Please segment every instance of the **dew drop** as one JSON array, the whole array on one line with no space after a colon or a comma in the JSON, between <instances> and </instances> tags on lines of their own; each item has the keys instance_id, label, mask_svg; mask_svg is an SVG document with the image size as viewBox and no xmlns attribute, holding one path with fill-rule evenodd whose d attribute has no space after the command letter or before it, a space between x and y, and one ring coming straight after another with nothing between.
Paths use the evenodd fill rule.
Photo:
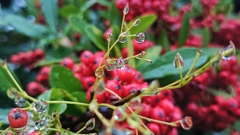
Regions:
<instances>
[{"instance_id":1,"label":"dew drop","mask_svg":"<svg viewBox=\"0 0 240 135\"><path fill-rule=\"evenodd\" d=\"M129 4L127 3L128 4L124 7L123 12L123 14L126 14L124 15L128 14L129 10Z\"/></svg>"},{"instance_id":2,"label":"dew drop","mask_svg":"<svg viewBox=\"0 0 240 135\"><path fill-rule=\"evenodd\" d=\"M92 119L88 120L86 124L85 123L86 130L88 130L89 131L94 129L95 125L95 118L90 118Z\"/></svg>"},{"instance_id":3,"label":"dew drop","mask_svg":"<svg viewBox=\"0 0 240 135\"><path fill-rule=\"evenodd\" d=\"M47 124L48 124L48 120L46 119L42 119L35 122L35 128L36 130L40 130L44 129Z\"/></svg>"},{"instance_id":4,"label":"dew drop","mask_svg":"<svg viewBox=\"0 0 240 135\"><path fill-rule=\"evenodd\" d=\"M106 35L106 38L109 43L111 41L113 36L111 35L113 34L108 32Z\"/></svg>"},{"instance_id":5,"label":"dew drop","mask_svg":"<svg viewBox=\"0 0 240 135\"><path fill-rule=\"evenodd\" d=\"M140 33L136 35L135 39L137 43L141 43L145 41L145 34L144 33Z\"/></svg>"},{"instance_id":6,"label":"dew drop","mask_svg":"<svg viewBox=\"0 0 240 135\"><path fill-rule=\"evenodd\" d=\"M114 60L112 60L109 58L108 58L105 64L107 71L111 71L115 69Z\"/></svg>"},{"instance_id":7,"label":"dew drop","mask_svg":"<svg viewBox=\"0 0 240 135\"><path fill-rule=\"evenodd\" d=\"M126 112L126 107L124 106L120 106L122 107L117 107L119 108L115 111L114 115L114 119L119 122L123 121L123 119L124 121L127 115L125 114Z\"/></svg>"},{"instance_id":8,"label":"dew drop","mask_svg":"<svg viewBox=\"0 0 240 135\"><path fill-rule=\"evenodd\" d=\"M178 62L179 62L181 67L185 66L184 65L184 62L182 56L178 53L177 53L173 62L173 66L176 68L178 68ZM180 68L180 67L179 66L179 68Z\"/></svg>"},{"instance_id":9,"label":"dew drop","mask_svg":"<svg viewBox=\"0 0 240 135\"><path fill-rule=\"evenodd\" d=\"M134 21L134 26L138 26L140 24L141 20L139 19L138 19Z\"/></svg>"},{"instance_id":10,"label":"dew drop","mask_svg":"<svg viewBox=\"0 0 240 135\"><path fill-rule=\"evenodd\" d=\"M188 116L187 116L183 118L180 122L183 129L187 130L191 129L191 128L193 124L192 122L192 118Z\"/></svg>"},{"instance_id":11,"label":"dew drop","mask_svg":"<svg viewBox=\"0 0 240 135\"><path fill-rule=\"evenodd\" d=\"M103 77L104 73L104 70L100 67L98 67L95 71L95 75L98 79L99 78Z\"/></svg>"},{"instance_id":12,"label":"dew drop","mask_svg":"<svg viewBox=\"0 0 240 135\"><path fill-rule=\"evenodd\" d=\"M221 53L222 53L222 58L225 60L229 60L235 53L235 46L232 41L230 41L230 45L229 45L223 49Z\"/></svg>"},{"instance_id":13,"label":"dew drop","mask_svg":"<svg viewBox=\"0 0 240 135\"><path fill-rule=\"evenodd\" d=\"M121 43L125 43L127 40L127 34L128 33L124 32L120 34L119 39L120 44Z\"/></svg>"},{"instance_id":14,"label":"dew drop","mask_svg":"<svg viewBox=\"0 0 240 135\"><path fill-rule=\"evenodd\" d=\"M104 79L102 78L100 79L99 79L96 85L96 89L97 93L101 93L105 90L105 86Z\"/></svg>"},{"instance_id":15,"label":"dew drop","mask_svg":"<svg viewBox=\"0 0 240 135\"><path fill-rule=\"evenodd\" d=\"M118 59L117 59L115 63L114 63L116 68L120 70L124 69L125 68L125 64L126 64L124 59L121 57Z\"/></svg>"},{"instance_id":16,"label":"dew drop","mask_svg":"<svg viewBox=\"0 0 240 135\"><path fill-rule=\"evenodd\" d=\"M28 21L32 23L33 23L37 20L36 19L34 15L28 15L27 18Z\"/></svg>"},{"instance_id":17,"label":"dew drop","mask_svg":"<svg viewBox=\"0 0 240 135\"><path fill-rule=\"evenodd\" d=\"M15 97L15 104L19 107L24 107L26 103L26 99L25 99L22 97L18 95L18 96Z\"/></svg>"},{"instance_id":18,"label":"dew drop","mask_svg":"<svg viewBox=\"0 0 240 135\"><path fill-rule=\"evenodd\" d=\"M43 101L37 101L33 103L33 107L34 111L39 113L40 114L46 111L47 110L47 106L48 106L47 102Z\"/></svg>"},{"instance_id":19,"label":"dew drop","mask_svg":"<svg viewBox=\"0 0 240 135\"><path fill-rule=\"evenodd\" d=\"M14 99L18 94L17 90L14 88L10 88L7 90L7 94L9 98Z\"/></svg>"}]
</instances>

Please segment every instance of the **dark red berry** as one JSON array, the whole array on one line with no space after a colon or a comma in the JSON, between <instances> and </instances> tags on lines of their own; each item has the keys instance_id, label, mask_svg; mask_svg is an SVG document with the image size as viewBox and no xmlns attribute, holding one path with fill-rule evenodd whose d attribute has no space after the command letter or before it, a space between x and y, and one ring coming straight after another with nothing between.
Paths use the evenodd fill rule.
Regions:
<instances>
[{"instance_id":1,"label":"dark red berry","mask_svg":"<svg viewBox=\"0 0 240 135\"><path fill-rule=\"evenodd\" d=\"M65 58L61 61L60 65L67 67L68 69L72 70L74 66L74 62L73 59L69 58Z\"/></svg>"},{"instance_id":2,"label":"dark red berry","mask_svg":"<svg viewBox=\"0 0 240 135\"><path fill-rule=\"evenodd\" d=\"M9 124L11 128L21 128L27 125L28 119L28 115L26 110L22 110L19 108L14 108L9 112L8 117Z\"/></svg>"}]
</instances>

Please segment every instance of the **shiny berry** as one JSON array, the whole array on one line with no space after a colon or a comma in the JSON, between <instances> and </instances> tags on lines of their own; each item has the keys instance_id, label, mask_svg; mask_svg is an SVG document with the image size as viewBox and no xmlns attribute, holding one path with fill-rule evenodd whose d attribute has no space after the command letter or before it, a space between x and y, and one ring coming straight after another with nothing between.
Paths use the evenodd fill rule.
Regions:
<instances>
[{"instance_id":1,"label":"shiny berry","mask_svg":"<svg viewBox=\"0 0 240 135\"><path fill-rule=\"evenodd\" d=\"M30 82L27 86L26 90L27 92L30 96L34 96L34 97L39 95L41 91L41 88L39 83L35 82Z\"/></svg>"},{"instance_id":2,"label":"shiny berry","mask_svg":"<svg viewBox=\"0 0 240 135\"><path fill-rule=\"evenodd\" d=\"M28 119L28 115L26 110L22 110L19 108L13 108L9 113L8 115L8 119L10 127L15 128L21 128L27 125Z\"/></svg>"},{"instance_id":3,"label":"shiny berry","mask_svg":"<svg viewBox=\"0 0 240 135\"><path fill-rule=\"evenodd\" d=\"M87 50L85 50L85 52L84 50L80 56L80 61L85 64L88 65L90 65L94 60L94 54L91 52Z\"/></svg>"},{"instance_id":4,"label":"shiny berry","mask_svg":"<svg viewBox=\"0 0 240 135\"><path fill-rule=\"evenodd\" d=\"M160 129L158 125L159 124L153 123L148 123L147 125L148 129L149 129L156 135L160 135L161 134Z\"/></svg>"},{"instance_id":5,"label":"shiny berry","mask_svg":"<svg viewBox=\"0 0 240 135\"><path fill-rule=\"evenodd\" d=\"M73 59L69 58L65 58L61 61L60 65L67 67L68 69L72 70L74 66L74 62Z\"/></svg>"}]
</instances>

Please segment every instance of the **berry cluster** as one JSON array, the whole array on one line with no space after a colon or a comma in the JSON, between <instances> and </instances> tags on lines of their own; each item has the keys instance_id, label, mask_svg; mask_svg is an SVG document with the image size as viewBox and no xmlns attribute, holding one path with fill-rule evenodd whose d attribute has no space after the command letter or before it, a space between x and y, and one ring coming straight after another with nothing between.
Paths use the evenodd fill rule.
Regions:
<instances>
[{"instance_id":1,"label":"berry cluster","mask_svg":"<svg viewBox=\"0 0 240 135\"><path fill-rule=\"evenodd\" d=\"M20 52L16 54L14 54L10 56L10 60L12 63L21 65L26 66L31 69L34 65L37 62L45 57L45 52L41 49L37 49L33 51L21 52Z\"/></svg>"},{"instance_id":2,"label":"berry cluster","mask_svg":"<svg viewBox=\"0 0 240 135\"><path fill-rule=\"evenodd\" d=\"M238 62L236 57L231 57L231 60L222 60L219 70L210 69L206 72L201 75L196 77L188 84L184 87L174 92L177 103L184 108L184 113L193 117L194 127L202 130L203 131L212 130L217 131L221 131L228 127L229 125L235 123L236 119L240 118L240 99L239 101L240 93L239 91L240 89L238 78L238 74L239 70Z\"/></svg>"},{"instance_id":3,"label":"berry cluster","mask_svg":"<svg viewBox=\"0 0 240 135\"><path fill-rule=\"evenodd\" d=\"M156 120L170 122L176 121L181 119L182 117L182 112L179 107L177 107L174 103L173 95L171 90L164 90L166 91L162 91L159 95L150 96L146 96L142 97L142 102L140 106L140 108L142 108L139 113L140 116L142 116ZM155 135L160 135L158 134L165 135L178 135L178 133L177 128L169 126L162 124L154 123L156 122L146 121L145 120L143 121L147 126ZM128 124L126 121L124 121L120 124L127 128L133 130L131 131L136 131L134 128L129 125Z\"/></svg>"}]
</instances>

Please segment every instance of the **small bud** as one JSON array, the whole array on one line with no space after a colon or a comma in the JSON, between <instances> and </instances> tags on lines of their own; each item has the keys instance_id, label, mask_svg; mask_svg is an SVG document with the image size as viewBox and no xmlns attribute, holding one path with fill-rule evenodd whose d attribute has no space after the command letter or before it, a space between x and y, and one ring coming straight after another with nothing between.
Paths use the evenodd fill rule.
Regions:
<instances>
[{"instance_id":1,"label":"small bud","mask_svg":"<svg viewBox=\"0 0 240 135\"><path fill-rule=\"evenodd\" d=\"M119 37L119 42L121 43L125 43L127 40L127 34L128 33L124 32L120 34Z\"/></svg>"},{"instance_id":2,"label":"small bud","mask_svg":"<svg viewBox=\"0 0 240 135\"><path fill-rule=\"evenodd\" d=\"M99 78L103 77L104 73L104 70L100 67L98 67L95 71L95 75L98 79Z\"/></svg>"}]
</instances>

